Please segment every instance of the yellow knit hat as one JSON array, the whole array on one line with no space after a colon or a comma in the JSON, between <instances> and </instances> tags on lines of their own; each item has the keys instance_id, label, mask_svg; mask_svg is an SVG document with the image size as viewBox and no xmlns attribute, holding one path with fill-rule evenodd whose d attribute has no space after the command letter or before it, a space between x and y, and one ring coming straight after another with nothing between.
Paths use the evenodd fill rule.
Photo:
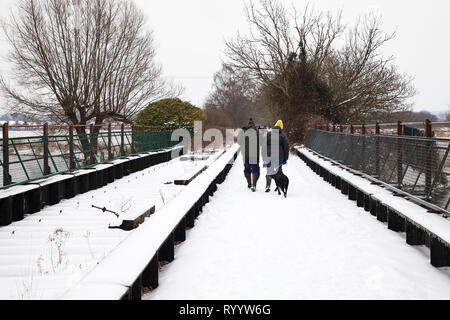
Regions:
<instances>
[{"instance_id":1,"label":"yellow knit hat","mask_svg":"<svg viewBox=\"0 0 450 320\"><path fill-rule=\"evenodd\" d=\"M283 130L284 129L284 125L282 120L279 120L275 125L275 127L279 127Z\"/></svg>"}]
</instances>

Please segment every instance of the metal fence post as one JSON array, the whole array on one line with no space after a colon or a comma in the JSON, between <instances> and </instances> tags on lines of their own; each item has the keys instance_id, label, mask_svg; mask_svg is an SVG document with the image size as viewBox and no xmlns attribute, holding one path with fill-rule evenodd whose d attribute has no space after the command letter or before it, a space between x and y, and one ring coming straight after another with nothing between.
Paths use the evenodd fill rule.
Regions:
<instances>
[{"instance_id":1,"label":"metal fence post","mask_svg":"<svg viewBox=\"0 0 450 320\"><path fill-rule=\"evenodd\" d=\"M90 164L94 164L95 162L94 152L95 148L94 139L94 125L92 124L91 123L89 132L90 134L89 140L91 147L91 151Z\"/></svg>"},{"instance_id":2,"label":"metal fence post","mask_svg":"<svg viewBox=\"0 0 450 320\"><path fill-rule=\"evenodd\" d=\"M428 153L426 157L425 178L425 190L426 194L430 194L432 190L431 191L432 177L432 151L431 146L433 142L431 140L428 144L430 148ZM428 138L432 138L432 125L431 121L427 119L425 122L425 137Z\"/></svg>"},{"instance_id":3,"label":"metal fence post","mask_svg":"<svg viewBox=\"0 0 450 320\"><path fill-rule=\"evenodd\" d=\"M48 123L45 123L43 127L43 141L44 145L43 152L43 161L44 171L44 175L49 175L51 172L51 170L49 166L49 141L48 137L49 131L49 127Z\"/></svg>"},{"instance_id":4,"label":"metal fence post","mask_svg":"<svg viewBox=\"0 0 450 320\"><path fill-rule=\"evenodd\" d=\"M124 133L125 129L125 125L126 124L122 123L121 128L121 156L125 156L125 138Z\"/></svg>"},{"instance_id":5,"label":"metal fence post","mask_svg":"<svg viewBox=\"0 0 450 320\"><path fill-rule=\"evenodd\" d=\"M403 141L401 137L403 136L403 126L401 121L398 121L397 128L397 134L399 137L397 143L397 180L398 186L401 190L402 187L403 181Z\"/></svg>"},{"instance_id":6,"label":"metal fence post","mask_svg":"<svg viewBox=\"0 0 450 320\"><path fill-rule=\"evenodd\" d=\"M4 186L11 184L11 178L9 170L9 123L7 122L2 126L2 130L3 136L2 135L3 143L3 182Z\"/></svg>"},{"instance_id":7,"label":"metal fence post","mask_svg":"<svg viewBox=\"0 0 450 320\"><path fill-rule=\"evenodd\" d=\"M108 124L108 159L111 160L113 159L112 146L112 123Z\"/></svg>"},{"instance_id":8,"label":"metal fence post","mask_svg":"<svg viewBox=\"0 0 450 320\"><path fill-rule=\"evenodd\" d=\"M145 135L146 137L145 129L145 125L142 125L141 128L141 150L139 151L144 152L148 150L146 150L145 141Z\"/></svg>"},{"instance_id":9,"label":"metal fence post","mask_svg":"<svg viewBox=\"0 0 450 320\"><path fill-rule=\"evenodd\" d=\"M74 126L72 123L69 127L69 147L70 157L69 155L70 161L70 170L72 170L76 169L75 157L74 142Z\"/></svg>"},{"instance_id":10,"label":"metal fence post","mask_svg":"<svg viewBox=\"0 0 450 320\"><path fill-rule=\"evenodd\" d=\"M136 153L135 144L135 126L133 123L131 126L131 134L132 138L131 143L131 153L134 154Z\"/></svg>"},{"instance_id":11,"label":"metal fence post","mask_svg":"<svg viewBox=\"0 0 450 320\"><path fill-rule=\"evenodd\" d=\"M366 167L367 169L366 162L366 136L365 138L366 132L366 128L365 124L362 124L361 133L363 135L362 140L362 152L361 159L362 159L361 163L361 167L362 171L364 171Z\"/></svg>"},{"instance_id":12,"label":"metal fence post","mask_svg":"<svg viewBox=\"0 0 450 320\"><path fill-rule=\"evenodd\" d=\"M378 179L380 176L380 135L381 131L380 129L380 125L377 121L375 132L377 136L376 138L375 151L375 159L376 175Z\"/></svg>"}]
</instances>

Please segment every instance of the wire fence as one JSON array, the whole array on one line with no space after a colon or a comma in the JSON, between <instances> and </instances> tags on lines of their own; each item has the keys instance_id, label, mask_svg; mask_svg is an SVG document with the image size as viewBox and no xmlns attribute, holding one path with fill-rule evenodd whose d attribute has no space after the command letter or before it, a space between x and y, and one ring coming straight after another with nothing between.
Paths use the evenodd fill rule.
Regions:
<instances>
[{"instance_id":1,"label":"wire fence","mask_svg":"<svg viewBox=\"0 0 450 320\"><path fill-rule=\"evenodd\" d=\"M6 123L3 127L3 134L0 140L1 167L0 178L0 189L4 189L12 186L31 182L54 175L91 167L138 153L155 151L171 147L179 143L171 140L172 130L161 128L139 127L120 125L118 129L111 125L107 127L101 126L90 126L88 131L84 126L81 130L75 126L65 127L58 126L50 127L48 125L31 127L9 127ZM77 133L87 131L89 133Z\"/></svg>"},{"instance_id":2,"label":"wire fence","mask_svg":"<svg viewBox=\"0 0 450 320\"><path fill-rule=\"evenodd\" d=\"M343 165L366 174L444 209L448 211L450 204L450 140L417 136L389 135L373 134L349 133L334 131L314 130L311 134L307 146L312 150ZM425 136L430 136L431 132L425 132Z\"/></svg>"}]
</instances>

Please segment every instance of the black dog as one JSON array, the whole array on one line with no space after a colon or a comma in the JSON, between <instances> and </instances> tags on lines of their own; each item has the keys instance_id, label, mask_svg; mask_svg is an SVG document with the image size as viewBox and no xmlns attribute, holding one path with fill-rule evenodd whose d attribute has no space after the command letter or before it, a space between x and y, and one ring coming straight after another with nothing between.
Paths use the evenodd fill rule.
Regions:
<instances>
[{"instance_id":1,"label":"black dog","mask_svg":"<svg viewBox=\"0 0 450 320\"><path fill-rule=\"evenodd\" d=\"M272 178L275 182L277 187L275 191L278 191L278 194L281 195L282 191L286 199L290 181L289 180L289 179L283 172L279 171L275 175L271 176Z\"/></svg>"}]
</instances>

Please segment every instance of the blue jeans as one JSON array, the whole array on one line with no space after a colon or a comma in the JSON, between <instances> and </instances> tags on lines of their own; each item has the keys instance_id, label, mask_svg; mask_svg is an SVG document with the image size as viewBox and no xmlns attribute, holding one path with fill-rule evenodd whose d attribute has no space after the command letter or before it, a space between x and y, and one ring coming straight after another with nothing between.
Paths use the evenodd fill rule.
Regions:
<instances>
[{"instance_id":1,"label":"blue jeans","mask_svg":"<svg viewBox=\"0 0 450 320\"><path fill-rule=\"evenodd\" d=\"M253 161L251 162L250 159L245 159L244 165L245 169L244 172L245 174L260 173L260 168L259 161ZM253 163L254 163L257 162L257 164L250 164Z\"/></svg>"}]
</instances>

